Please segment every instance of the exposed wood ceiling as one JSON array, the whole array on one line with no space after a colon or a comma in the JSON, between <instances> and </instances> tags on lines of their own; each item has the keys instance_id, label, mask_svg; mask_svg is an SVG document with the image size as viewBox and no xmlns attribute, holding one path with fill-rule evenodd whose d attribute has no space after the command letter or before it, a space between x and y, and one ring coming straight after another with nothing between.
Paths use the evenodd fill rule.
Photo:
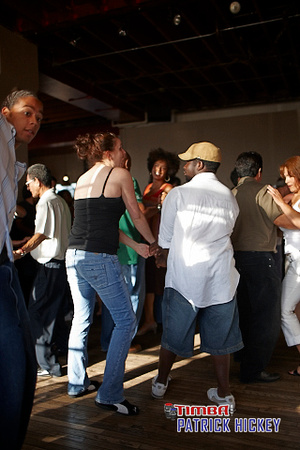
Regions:
<instances>
[{"instance_id":1,"label":"exposed wood ceiling","mask_svg":"<svg viewBox=\"0 0 300 450\"><path fill-rule=\"evenodd\" d=\"M41 78L40 93L45 105L45 127L51 128L90 121L105 124L151 120L155 121L168 120L173 112L177 113L297 100L300 98L300 0L240 0L240 11L236 13L230 11L230 0L104 0L100 1L86 0L33 0L29 3L22 0L2 0L0 6L0 24L17 33L37 45ZM180 23L174 24L175 15Z\"/></svg>"}]
</instances>

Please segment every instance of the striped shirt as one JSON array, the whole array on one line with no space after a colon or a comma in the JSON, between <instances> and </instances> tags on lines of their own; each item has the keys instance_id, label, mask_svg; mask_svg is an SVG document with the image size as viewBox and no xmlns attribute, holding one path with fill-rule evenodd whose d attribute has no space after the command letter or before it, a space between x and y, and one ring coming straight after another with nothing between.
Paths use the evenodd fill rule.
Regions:
<instances>
[{"instance_id":1,"label":"striped shirt","mask_svg":"<svg viewBox=\"0 0 300 450\"><path fill-rule=\"evenodd\" d=\"M18 182L23 175L26 169L26 164L17 162L15 152L15 136L16 132L14 127L8 123L4 116L0 113L0 254L5 244L6 244L8 256L11 261L13 261L12 245L10 237L10 232L15 211L18 191Z\"/></svg>"}]
</instances>

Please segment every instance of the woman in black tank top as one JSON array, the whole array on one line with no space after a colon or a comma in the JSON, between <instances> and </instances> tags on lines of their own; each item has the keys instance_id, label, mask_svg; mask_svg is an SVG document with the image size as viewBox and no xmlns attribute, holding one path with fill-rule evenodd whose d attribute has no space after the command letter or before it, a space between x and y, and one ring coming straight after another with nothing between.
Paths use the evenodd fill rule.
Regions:
<instances>
[{"instance_id":1,"label":"woman in black tank top","mask_svg":"<svg viewBox=\"0 0 300 450\"><path fill-rule=\"evenodd\" d=\"M123 385L125 362L134 332L136 322L127 288L124 281L117 255L119 239L128 246L129 238L119 234L119 220L123 213L127 209L137 229L155 250L156 243L147 223L137 204L131 176L127 170L120 168L125 155L120 139L110 132L95 135L78 136L75 147L80 159L87 160L91 168L78 179L74 199L74 221L70 237L66 258L67 271L74 304L74 316L70 333L68 359L68 394L72 397L81 396L97 390L96 405L125 415L136 415L139 411L138 407L131 404L124 398ZM93 318L96 291L110 312L115 324L107 354L105 370L101 387L97 382L89 380L86 370L87 366L87 341L89 329Z\"/></svg>"}]
</instances>

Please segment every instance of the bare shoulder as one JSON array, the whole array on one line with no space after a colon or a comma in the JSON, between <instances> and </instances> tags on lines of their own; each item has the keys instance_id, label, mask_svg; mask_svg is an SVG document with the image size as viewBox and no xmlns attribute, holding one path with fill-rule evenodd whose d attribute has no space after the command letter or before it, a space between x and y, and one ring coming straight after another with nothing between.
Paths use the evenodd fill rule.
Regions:
<instances>
[{"instance_id":1,"label":"bare shoulder","mask_svg":"<svg viewBox=\"0 0 300 450\"><path fill-rule=\"evenodd\" d=\"M164 192L167 193L171 192L169 191L174 187L170 184L166 184L164 188Z\"/></svg>"},{"instance_id":2,"label":"bare shoulder","mask_svg":"<svg viewBox=\"0 0 300 450\"><path fill-rule=\"evenodd\" d=\"M80 185L86 183L86 181L88 177L87 172L86 172L84 173L80 176L79 177L77 180L76 184L76 188L80 186L82 186Z\"/></svg>"},{"instance_id":3,"label":"bare shoulder","mask_svg":"<svg viewBox=\"0 0 300 450\"><path fill-rule=\"evenodd\" d=\"M127 180L132 180L132 178L128 170L123 168L117 167L116 166L113 170L111 175L115 178L113 179L118 179L123 182Z\"/></svg>"},{"instance_id":4,"label":"bare shoulder","mask_svg":"<svg viewBox=\"0 0 300 450\"><path fill-rule=\"evenodd\" d=\"M124 174L125 175L129 175L129 171L127 169L119 167L115 167L114 166L113 171L112 173L120 175Z\"/></svg>"}]
</instances>

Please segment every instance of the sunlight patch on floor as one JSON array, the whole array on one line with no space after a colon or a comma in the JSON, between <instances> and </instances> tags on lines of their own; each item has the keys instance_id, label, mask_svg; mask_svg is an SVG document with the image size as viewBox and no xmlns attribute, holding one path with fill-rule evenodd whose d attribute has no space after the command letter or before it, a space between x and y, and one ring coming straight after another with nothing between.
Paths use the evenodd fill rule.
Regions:
<instances>
[{"instance_id":1,"label":"sunlight patch on floor","mask_svg":"<svg viewBox=\"0 0 300 450\"><path fill-rule=\"evenodd\" d=\"M126 363L126 373L133 369L137 370L150 365L156 364L155 369L150 371L148 370L143 374L124 382L124 387L132 387L142 383L151 379L157 374L157 369L159 357L160 344L146 349L134 354L129 354ZM180 359L173 364L172 370L178 369L190 364L191 361L202 359L210 355L207 353L199 353L200 345L200 336L199 333L195 335L194 348L195 355L193 357ZM87 373L90 378L99 377L103 377L106 361L102 360L92 365L87 368ZM67 384L68 380L67 375L59 378L38 379L37 388L55 386L58 382ZM101 381L101 379L97 381Z\"/></svg>"}]
</instances>

